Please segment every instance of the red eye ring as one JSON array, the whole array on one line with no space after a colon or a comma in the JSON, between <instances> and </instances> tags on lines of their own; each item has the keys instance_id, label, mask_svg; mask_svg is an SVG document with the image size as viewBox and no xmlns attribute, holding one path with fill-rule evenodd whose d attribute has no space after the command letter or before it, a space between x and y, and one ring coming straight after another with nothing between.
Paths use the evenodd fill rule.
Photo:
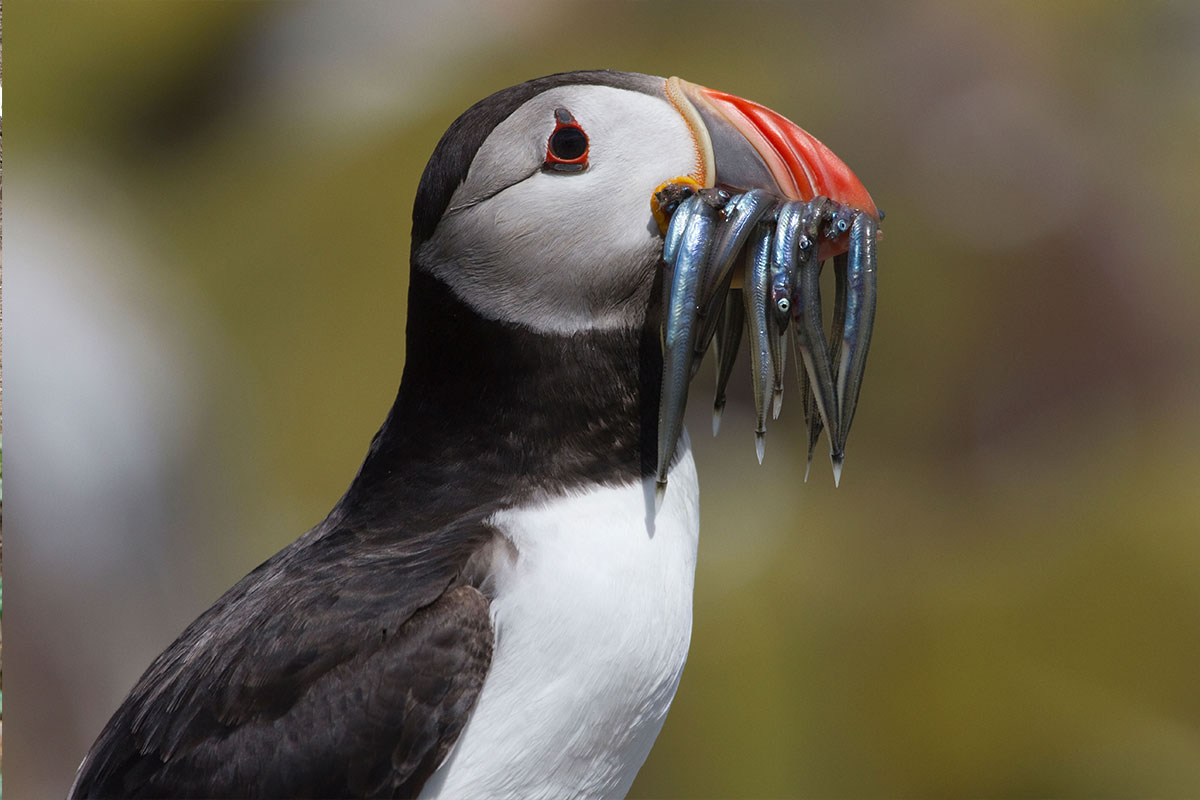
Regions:
<instances>
[{"instance_id":1,"label":"red eye ring","mask_svg":"<svg viewBox=\"0 0 1200 800\"><path fill-rule=\"evenodd\" d=\"M588 165L589 142L586 134L570 112L560 107L555 112L555 127L548 138L544 169L570 173L583 171Z\"/></svg>"}]
</instances>

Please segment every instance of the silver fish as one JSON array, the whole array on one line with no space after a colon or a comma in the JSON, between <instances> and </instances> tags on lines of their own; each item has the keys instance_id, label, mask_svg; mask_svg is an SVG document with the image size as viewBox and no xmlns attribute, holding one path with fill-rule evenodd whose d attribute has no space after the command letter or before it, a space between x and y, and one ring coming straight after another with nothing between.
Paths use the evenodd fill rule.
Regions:
<instances>
[{"instance_id":1,"label":"silver fish","mask_svg":"<svg viewBox=\"0 0 1200 800\"><path fill-rule=\"evenodd\" d=\"M766 218L776 205L776 198L764 190L756 189L732 198L724 205L714 244L701 289L700 313L701 323L696 343L696 365L698 365L714 336L719 310L725 307L725 299L738 257L742 254L756 223Z\"/></svg>"},{"instance_id":2,"label":"silver fish","mask_svg":"<svg viewBox=\"0 0 1200 800\"><path fill-rule=\"evenodd\" d=\"M711 249L717 210L700 195L694 195L683 202L672 217L666 236L668 240L678 238L679 245L674 249L669 281L666 285L665 312L663 327L663 349L664 365L660 399L658 438L658 459L656 477L656 509L661 503L666 489L667 477L682 428L690 377L696 325L698 288Z\"/></svg>"},{"instance_id":3,"label":"silver fish","mask_svg":"<svg viewBox=\"0 0 1200 800\"><path fill-rule=\"evenodd\" d=\"M839 412L838 437L843 449L854 415L864 373L873 325L876 302L877 282L876 242L877 228L875 220L865 213L856 213L850 227L849 249L846 257L844 318L840 332L841 339L838 357L837 398Z\"/></svg>"},{"instance_id":4,"label":"silver fish","mask_svg":"<svg viewBox=\"0 0 1200 800\"><path fill-rule=\"evenodd\" d=\"M668 472L681 434L689 382L715 335L716 339L717 386L714 398L713 433L717 434L726 402L726 391L745 326L749 331L756 418L755 441L759 463L764 457L767 414L780 415L789 338L804 410L808 443L806 481L821 430L828 432L835 484L840 482L845 444L856 407L872 331L876 297L876 219L865 211L818 196L807 202L783 202L760 189L732 197L725 189L709 188L695 193L676 206L664 239L664 263L670 271L665 283L662 340L664 361L659 413L656 507L663 500ZM834 257L835 289L832 329L827 335L822 322L820 249L849 249ZM735 270L742 270L742 288L731 288Z\"/></svg>"},{"instance_id":5,"label":"silver fish","mask_svg":"<svg viewBox=\"0 0 1200 800\"><path fill-rule=\"evenodd\" d=\"M817 409L826 430L833 434L837 431L838 410L830 356L823 329L819 281L820 273L818 227L829 201L823 197L817 197L807 204L796 251L792 251L798 262L793 288L792 308L797 330L797 340L809 377ZM836 465L842 456L837 444L831 441L831 455Z\"/></svg>"},{"instance_id":6,"label":"silver fish","mask_svg":"<svg viewBox=\"0 0 1200 800\"><path fill-rule=\"evenodd\" d=\"M771 252L770 281L770 316L768 321L771 332L773 378L772 385L772 419L778 419L782 406L789 323L791 318L792 274L794 269L794 259L789 254L796 248L796 240L803 214L804 205L797 203L785 203L779 209Z\"/></svg>"},{"instance_id":7,"label":"silver fish","mask_svg":"<svg viewBox=\"0 0 1200 800\"><path fill-rule=\"evenodd\" d=\"M772 232L771 226L759 222L751 239L749 255L747 261L743 295L750 340L753 388L756 407L756 420L755 441L758 460L761 464L765 450L765 428L768 406L765 397L771 385L773 371L771 359L771 333L768 327L768 303L770 272Z\"/></svg>"}]
</instances>

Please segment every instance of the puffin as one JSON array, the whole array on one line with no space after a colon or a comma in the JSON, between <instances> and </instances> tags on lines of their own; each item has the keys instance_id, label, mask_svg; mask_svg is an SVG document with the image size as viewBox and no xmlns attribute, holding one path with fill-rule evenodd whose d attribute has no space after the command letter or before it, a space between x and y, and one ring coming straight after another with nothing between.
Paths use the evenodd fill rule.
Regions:
<instances>
[{"instance_id":1,"label":"puffin","mask_svg":"<svg viewBox=\"0 0 1200 800\"><path fill-rule=\"evenodd\" d=\"M724 186L800 199L816 174L847 203L869 204L866 191L836 156L790 121L761 105L678 79L604 70L558 73L500 90L464 111L439 140L420 180L413 208L405 363L397 396L349 487L324 520L238 581L152 662L99 735L78 769L69 798L617 798L625 796L663 725L688 655L699 526L698 478L686 431L670 465L665 496L656 499L657 433L662 366L663 212L653 200L664 185Z\"/></svg>"}]
</instances>

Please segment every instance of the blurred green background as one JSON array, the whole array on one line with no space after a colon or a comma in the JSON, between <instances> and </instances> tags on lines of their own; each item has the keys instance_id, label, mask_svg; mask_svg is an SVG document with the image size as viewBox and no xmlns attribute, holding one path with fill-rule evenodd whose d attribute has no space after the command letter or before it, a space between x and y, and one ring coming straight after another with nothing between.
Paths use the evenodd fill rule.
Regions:
<instances>
[{"instance_id":1,"label":"blurred green background","mask_svg":"<svg viewBox=\"0 0 1200 800\"><path fill-rule=\"evenodd\" d=\"M488 3L79 3L8 0L5 223L8 634L5 783L11 797L61 797L91 740L153 656L232 582L324 516L348 483L393 398L403 361L409 215L419 173L442 131L466 106L497 89L550 71L602 67L678 76L756 100L798 121L850 164L886 213L876 337L840 490L822 459L805 485L801 417L794 395L768 437L765 465L755 464L748 390L735 392L719 439L709 438L710 369L698 376L689 418L703 490L693 645L676 703L632 794L638 797L1200 797L1200 70L1200 6L1192 2L622 3L522 0Z\"/></svg>"}]
</instances>

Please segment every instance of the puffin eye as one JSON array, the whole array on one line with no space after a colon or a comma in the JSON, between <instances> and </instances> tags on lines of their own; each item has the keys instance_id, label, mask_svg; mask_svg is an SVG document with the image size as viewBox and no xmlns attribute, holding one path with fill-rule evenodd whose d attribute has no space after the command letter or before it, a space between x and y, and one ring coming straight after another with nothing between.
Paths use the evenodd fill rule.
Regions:
<instances>
[{"instance_id":1,"label":"puffin eye","mask_svg":"<svg viewBox=\"0 0 1200 800\"><path fill-rule=\"evenodd\" d=\"M588 139L586 134L570 112L559 107L555 112L555 128L547 142L547 150L543 168L551 170L570 173L583 171L587 167Z\"/></svg>"}]
</instances>

